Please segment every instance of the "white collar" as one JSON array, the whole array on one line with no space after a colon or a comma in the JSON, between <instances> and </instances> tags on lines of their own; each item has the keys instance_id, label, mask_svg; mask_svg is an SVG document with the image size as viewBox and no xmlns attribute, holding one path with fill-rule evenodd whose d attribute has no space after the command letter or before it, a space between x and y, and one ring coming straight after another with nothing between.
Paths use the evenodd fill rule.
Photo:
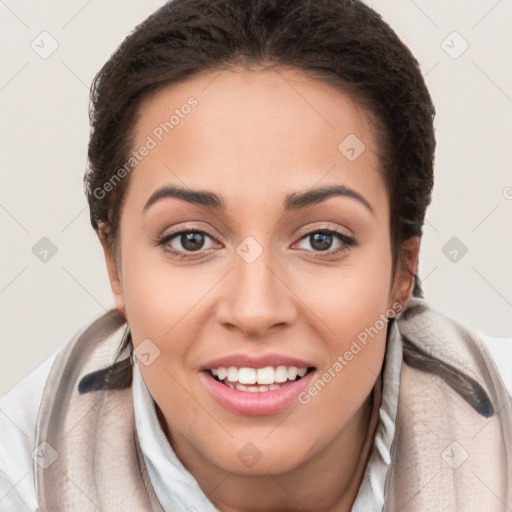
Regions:
<instances>
[{"instance_id":1,"label":"white collar","mask_svg":"<svg viewBox=\"0 0 512 512\"><path fill-rule=\"evenodd\" d=\"M384 492L387 473L391 459L391 446L395 432L395 424L398 405L402 360L402 349L397 321L393 321L387 342L386 353L383 367L381 404L379 411L379 420L376 430L372 451L355 501L351 512L381 512L385 501Z\"/></svg>"}]
</instances>

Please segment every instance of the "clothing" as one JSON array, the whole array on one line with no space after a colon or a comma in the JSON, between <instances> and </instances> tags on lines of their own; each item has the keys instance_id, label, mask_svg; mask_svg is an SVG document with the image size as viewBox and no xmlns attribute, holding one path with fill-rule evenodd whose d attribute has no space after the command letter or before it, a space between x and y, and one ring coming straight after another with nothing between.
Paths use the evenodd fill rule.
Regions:
<instances>
[{"instance_id":1,"label":"clothing","mask_svg":"<svg viewBox=\"0 0 512 512\"><path fill-rule=\"evenodd\" d=\"M40 405L36 436L10 428L8 451L3 430L0 445L0 469L4 474L0 489L0 511L35 510L37 490L40 510L117 510L216 510L204 495L194 479L177 458L159 426L152 398L142 378L136 359L132 370L129 345L121 346L126 324L112 312L84 329L14 393L9 393L1 402L0 426L19 421L26 405L32 412ZM508 396L495 366L482 342L455 322L434 311L424 299L410 299L406 309L391 326L387 344L379 422L370 457L353 511L505 510L512 502L512 412ZM34 445L44 442L50 443L33 456L43 464L33 463L36 489L27 470ZM26 457L18 471L7 460L13 446ZM133 385L126 387L119 375L133 372ZM102 369L111 367L116 362L108 380ZM80 395L78 384L91 390ZM112 389L100 387L107 379Z\"/></svg>"}]
</instances>

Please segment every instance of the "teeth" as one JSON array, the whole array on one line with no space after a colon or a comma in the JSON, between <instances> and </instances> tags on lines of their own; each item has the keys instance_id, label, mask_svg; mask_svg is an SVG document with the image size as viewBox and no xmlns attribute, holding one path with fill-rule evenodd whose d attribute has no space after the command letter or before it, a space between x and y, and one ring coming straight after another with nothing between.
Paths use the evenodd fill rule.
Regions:
<instances>
[{"instance_id":1,"label":"teeth","mask_svg":"<svg viewBox=\"0 0 512 512\"><path fill-rule=\"evenodd\" d=\"M266 385L252 386L246 386L242 384L238 383L232 383L226 380L225 384L232 388L240 391L253 392L264 392L276 390L281 388L283 386L275 384L271 384L270 386Z\"/></svg>"},{"instance_id":2,"label":"teeth","mask_svg":"<svg viewBox=\"0 0 512 512\"><path fill-rule=\"evenodd\" d=\"M231 384L235 386L234 388L239 390L252 392L274 390L281 388L280 384L290 381L294 381L298 376L303 377L307 372L307 368L299 368L292 366L289 367L282 365L275 367L269 366L257 369L248 367L244 367L238 368L233 366L228 368L222 367L210 370L212 374L227 385Z\"/></svg>"},{"instance_id":3,"label":"teeth","mask_svg":"<svg viewBox=\"0 0 512 512\"><path fill-rule=\"evenodd\" d=\"M286 382L287 379L288 381L288 372L286 366L278 366L275 371L275 374L274 381L278 383Z\"/></svg>"},{"instance_id":4,"label":"teeth","mask_svg":"<svg viewBox=\"0 0 512 512\"><path fill-rule=\"evenodd\" d=\"M295 380L296 378L298 373L298 369L295 367L289 367L287 370L287 376L288 380Z\"/></svg>"},{"instance_id":5,"label":"teeth","mask_svg":"<svg viewBox=\"0 0 512 512\"><path fill-rule=\"evenodd\" d=\"M238 381L238 369L235 367L231 367L227 368L227 379L232 382L234 382Z\"/></svg>"},{"instance_id":6,"label":"teeth","mask_svg":"<svg viewBox=\"0 0 512 512\"><path fill-rule=\"evenodd\" d=\"M267 367L258 369L257 372L257 380L258 384L273 384L274 382L274 371L273 367L269 366Z\"/></svg>"},{"instance_id":7,"label":"teeth","mask_svg":"<svg viewBox=\"0 0 512 512\"><path fill-rule=\"evenodd\" d=\"M245 368L240 368L238 371L238 379L235 379L242 384L255 384L257 379L256 374L257 374L256 369L252 368L247 368L243 367ZM260 382L258 382L262 384L264 383Z\"/></svg>"}]
</instances>

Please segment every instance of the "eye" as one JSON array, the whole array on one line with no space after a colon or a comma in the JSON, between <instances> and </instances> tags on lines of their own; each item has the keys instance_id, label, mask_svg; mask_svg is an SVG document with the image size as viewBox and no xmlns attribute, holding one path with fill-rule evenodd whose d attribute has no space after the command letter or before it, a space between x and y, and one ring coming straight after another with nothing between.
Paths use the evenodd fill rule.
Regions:
<instances>
[{"instance_id":1,"label":"eye","mask_svg":"<svg viewBox=\"0 0 512 512\"><path fill-rule=\"evenodd\" d=\"M202 249L208 249L213 248L207 244L207 239L213 242L213 237L204 231L200 230L189 230L191 229L178 231L162 236L158 241L158 245L164 246L164 249L180 257L181 256L186 257L186 253L191 253L199 251Z\"/></svg>"},{"instance_id":2,"label":"eye","mask_svg":"<svg viewBox=\"0 0 512 512\"><path fill-rule=\"evenodd\" d=\"M356 245L356 241L351 237L340 231L333 229L321 229L319 230L311 231L301 238L300 241L309 243L312 249L305 248L306 250L316 252L327 252L331 255L336 254L349 248ZM331 249L334 242L338 242L338 246L333 249Z\"/></svg>"},{"instance_id":3,"label":"eye","mask_svg":"<svg viewBox=\"0 0 512 512\"><path fill-rule=\"evenodd\" d=\"M197 229L184 229L161 236L157 241L157 245L162 246L165 251L179 258L186 258L205 250L212 249L215 239L205 231ZM333 229L318 229L308 233L300 238L299 243L308 242L311 248L301 248L311 252L320 253L325 253L331 256L339 253L357 244L354 239L341 231ZM337 246L332 250L332 245L337 241Z\"/></svg>"}]
</instances>

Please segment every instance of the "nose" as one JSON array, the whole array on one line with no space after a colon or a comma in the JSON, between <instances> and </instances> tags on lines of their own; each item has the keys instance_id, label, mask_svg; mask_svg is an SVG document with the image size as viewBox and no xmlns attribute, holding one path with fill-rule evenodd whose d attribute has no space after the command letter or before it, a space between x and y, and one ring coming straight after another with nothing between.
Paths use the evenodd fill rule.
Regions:
<instances>
[{"instance_id":1,"label":"nose","mask_svg":"<svg viewBox=\"0 0 512 512\"><path fill-rule=\"evenodd\" d=\"M237 329L248 337L263 337L269 329L291 325L297 316L297 309L294 299L294 295L284 271L272 255L270 250L265 249L254 261L244 258L242 252L233 254L234 267L224 280L222 294L217 309L217 321L230 329Z\"/></svg>"}]
</instances>

